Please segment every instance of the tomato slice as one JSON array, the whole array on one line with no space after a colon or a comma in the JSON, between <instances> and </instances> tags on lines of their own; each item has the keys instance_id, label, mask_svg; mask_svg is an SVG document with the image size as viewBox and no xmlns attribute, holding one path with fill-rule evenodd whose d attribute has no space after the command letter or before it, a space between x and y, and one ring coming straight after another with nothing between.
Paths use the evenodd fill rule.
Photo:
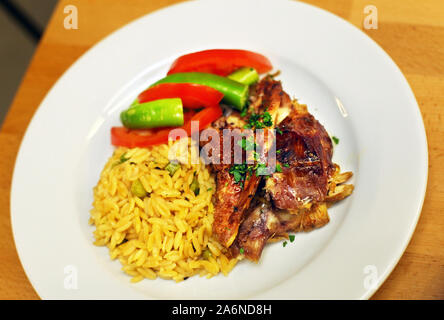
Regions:
<instances>
[{"instance_id":1,"label":"tomato slice","mask_svg":"<svg viewBox=\"0 0 444 320\"><path fill-rule=\"evenodd\" d=\"M200 131L204 129L214 121L218 119L218 118L222 116L222 112L221 108L217 105L212 107L206 108L195 114L191 119L191 120L184 124L183 128L186 130L187 134L191 135L193 131L192 122L195 121L199 122L199 131Z\"/></svg>"},{"instance_id":2,"label":"tomato slice","mask_svg":"<svg viewBox=\"0 0 444 320\"><path fill-rule=\"evenodd\" d=\"M208 86L191 83L162 83L149 88L140 94L139 93L138 99L139 103L143 103L160 99L176 98L180 98L184 107L193 109L218 105L224 96L224 94Z\"/></svg>"},{"instance_id":3,"label":"tomato slice","mask_svg":"<svg viewBox=\"0 0 444 320\"><path fill-rule=\"evenodd\" d=\"M145 130L133 130L122 127L111 127L111 141L113 145L126 147L130 148L141 147L141 148L156 145L168 143L169 134L171 130L177 128L168 128ZM191 121L199 121L199 131L205 128L222 115L222 111L218 104L210 107L202 109L201 111L196 113L192 111L184 113L186 123L180 128L185 130L188 136L190 136L192 132L193 126L191 125Z\"/></svg>"},{"instance_id":4,"label":"tomato slice","mask_svg":"<svg viewBox=\"0 0 444 320\"><path fill-rule=\"evenodd\" d=\"M116 146L121 146L130 148L141 147L148 147L148 146L166 143L168 142L169 129L160 130L154 133L153 130L134 130L128 129L124 127L111 127L111 143Z\"/></svg>"},{"instance_id":5,"label":"tomato slice","mask_svg":"<svg viewBox=\"0 0 444 320\"><path fill-rule=\"evenodd\" d=\"M253 67L259 74L268 72L272 69L272 65L268 58L260 54L251 51L235 49L214 49L210 50L206 50L184 55L176 59L167 74L186 72L203 72L216 74L222 76L226 76L241 67Z\"/></svg>"}]
</instances>

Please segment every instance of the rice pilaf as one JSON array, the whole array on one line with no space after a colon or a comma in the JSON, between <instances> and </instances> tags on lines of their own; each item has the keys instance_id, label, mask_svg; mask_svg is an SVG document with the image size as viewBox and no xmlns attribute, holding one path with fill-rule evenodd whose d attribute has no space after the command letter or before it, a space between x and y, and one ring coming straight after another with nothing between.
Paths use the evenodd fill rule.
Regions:
<instances>
[{"instance_id":1,"label":"rice pilaf","mask_svg":"<svg viewBox=\"0 0 444 320\"><path fill-rule=\"evenodd\" d=\"M215 179L202 161L180 163L177 169L172 175L165 167L170 163L168 156L172 144L168 145L164 144L147 148L117 148L104 167L97 185L94 189L94 198L90 221L96 228L94 232L95 246L108 246L111 259L118 259L122 265L122 270L132 277L131 282L137 282L145 278L152 279L159 277L166 279L172 279L178 282L196 274L211 277L221 272L226 276L239 260L230 258L220 244L212 238L212 228L214 207L211 199L216 189ZM133 183L143 186L144 196L132 194ZM194 179L198 182L199 191L195 193L190 187ZM189 160L191 148L186 148Z\"/></svg>"}]
</instances>

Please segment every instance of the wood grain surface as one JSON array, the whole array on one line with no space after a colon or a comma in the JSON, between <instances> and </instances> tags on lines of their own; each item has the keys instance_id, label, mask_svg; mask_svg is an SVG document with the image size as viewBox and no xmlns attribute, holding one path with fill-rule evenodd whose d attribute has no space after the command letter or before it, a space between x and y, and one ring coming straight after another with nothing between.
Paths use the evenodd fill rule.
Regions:
<instances>
[{"instance_id":1,"label":"wood grain surface","mask_svg":"<svg viewBox=\"0 0 444 320\"><path fill-rule=\"evenodd\" d=\"M427 192L421 216L414 234L404 254L395 269L378 291L374 294L373 299L444 299L444 209L444 124L442 119L444 115L444 1L440 0L371 0L311 0L306 2L327 10L345 19L368 34L392 57L406 77L416 96L424 121L428 140L429 156L429 172ZM39 299L24 272L15 249L10 222L10 188L15 159L24 133L35 111L50 88L74 61L101 39L130 21L156 10L181 1L171 0L61 0L56 8L19 88L0 132L0 144L3 152L0 158L0 241L0 299ZM79 9L79 30L67 30L63 27L64 7L73 4ZM364 8L368 5L377 6L379 19L378 30L364 30L363 23L365 17Z\"/></svg>"}]
</instances>

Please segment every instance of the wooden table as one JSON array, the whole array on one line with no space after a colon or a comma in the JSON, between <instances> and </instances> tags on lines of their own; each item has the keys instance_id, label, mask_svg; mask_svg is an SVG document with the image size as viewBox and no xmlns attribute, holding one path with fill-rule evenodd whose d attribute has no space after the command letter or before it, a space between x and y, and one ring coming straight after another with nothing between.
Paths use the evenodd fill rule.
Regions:
<instances>
[{"instance_id":1,"label":"wooden table","mask_svg":"<svg viewBox=\"0 0 444 320\"><path fill-rule=\"evenodd\" d=\"M379 0L308 0L307 2L327 10L347 20L359 28L363 29L364 7L370 4L375 5L378 10L378 29L364 31L384 48L402 70L414 91L424 119L429 147L429 174L428 187L422 214L412 240L396 268L375 295L373 299L444 299L444 209L444 124L442 120L444 114L444 0L399 0L395 1ZM20 86L0 133L0 144L3 150L0 159L0 252L0 299L39 299L26 276L18 258L11 232L9 202L11 179L15 160L22 137L36 109L50 88L75 60L101 39L123 25L141 16L180 1L176 0L94 0L61 0L56 8ZM67 30L63 27L65 6L73 4L78 8L79 30Z\"/></svg>"}]
</instances>

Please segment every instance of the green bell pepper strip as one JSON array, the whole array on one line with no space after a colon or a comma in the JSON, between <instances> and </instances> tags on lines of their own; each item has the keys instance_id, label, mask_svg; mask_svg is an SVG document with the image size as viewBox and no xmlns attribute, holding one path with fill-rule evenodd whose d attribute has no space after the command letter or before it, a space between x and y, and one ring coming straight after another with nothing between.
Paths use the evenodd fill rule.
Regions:
<instances>
[{"instance_id":1,"label":"green bell pepper strip","mask_svg":"<svg viewBox=\"0 0 444 320\"><path fill-rule=\"evenodd\" d=\"M173 176L178 169L180 168L180 164L172 162L169 162L167 166L165 168L166 171L168 171L170 176Z\"/></svg>"},{"instance_id":2,"label":"green bell pepper strip","mask_svg":"<svg viewBox=\"0 0 444 320\"><path fill-rule=\"evenodd\" d=\"M224 94L223 101L241 111L248 99L248 86L233 80L213 74L198 72L187 72L185 73L176 73L169 75L153 84L151 87L161 83L194 83L208 86Z\"/></svg>"},{"instance_id":3,"label":"green bell pepper strip","mask_svg":"<svg viewBox=\"0 0 444 320\"><path fill-rule=\"evenodd\" d=\"M198 181L196 177L194 177L191 184L190 185L190 190L193 191L193 192L196 196L199 195L200 190L200 186Z\"/></svg>"},{"instance_id":4,"label":"green bell pepper strip","mask_svg":"<svg viewBox=\"0 0 444 320\"><path fill-rule=\"evenodd\" d=\"M177 98L170 99L161 99L144 103L133 104L130 108L122 112L120 116L123 124L126 128L133 129L148 129L160 127L167 127L182 126L184 123L183 107L181 99Z\"/></svg>"},{"instance_id":5,"label":"green bell pepper strip","mask_svg":"<svg viewBox=\"0 0 444 320\"><path fill-rule=\"evenodd\" d=\"M139 179L133 181L131 187L131 193L136 196L140 198L141 198L145 197L147 193Z\"/></svg>"},{"instance_id":6,"label":"green bell pepper strip","mask_svg":"<svg viewBox=\"0 0 444 320\"><path fill-rule=\"evenodd\" d=\"M233 72L233 73L227 76L228 78L246 85L250 85L257 82L259 79L259 75L257 71L253 68L249 67L243 67Z\"/></svg>"}]
</instances>

